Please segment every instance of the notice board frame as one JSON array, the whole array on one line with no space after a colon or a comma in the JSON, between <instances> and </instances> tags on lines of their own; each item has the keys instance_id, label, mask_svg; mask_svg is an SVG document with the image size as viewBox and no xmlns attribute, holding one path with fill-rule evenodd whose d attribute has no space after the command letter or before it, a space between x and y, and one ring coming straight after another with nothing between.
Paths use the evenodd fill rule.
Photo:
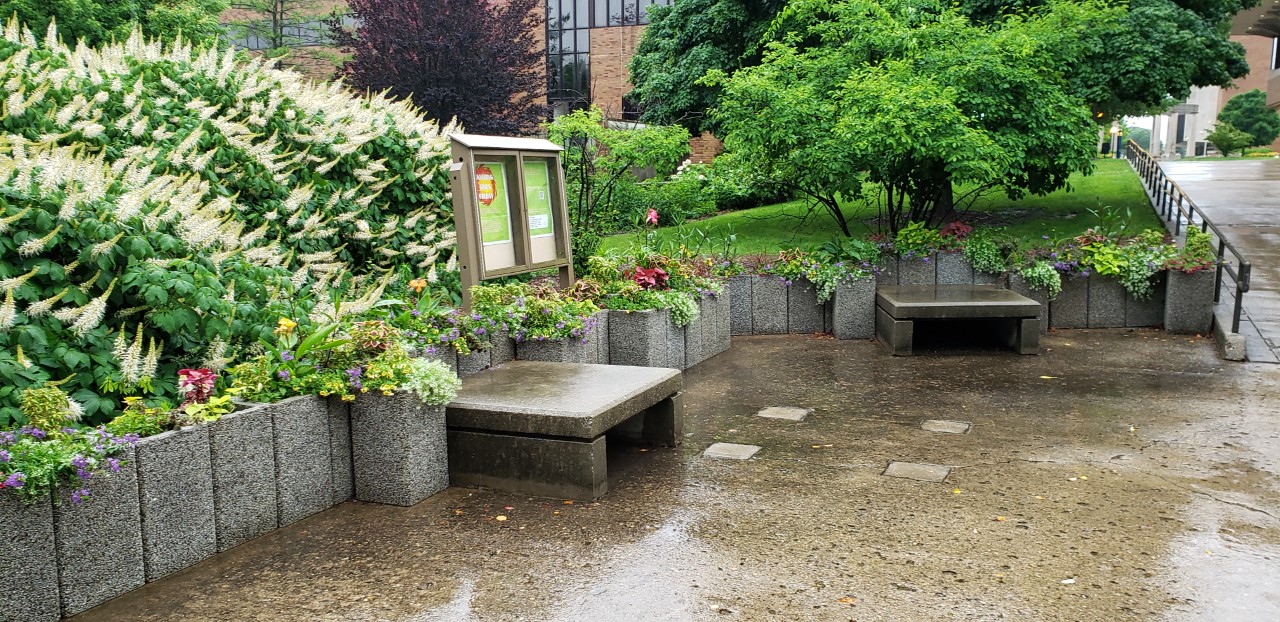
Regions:
<instances>
[{"instance_id":1,"label":"notice board frame","mask_svg":"<svg viewBox=\"0 0 1280 622\"><path fill-rule=\"evenodd\" d=\"M470 287L489 279L554 268L558 268L561 287L570 287L574 280L565 183L561 160L562 147L545 139L524 138L452 133L450 176L453 195L453 211L457 237L457 263L461 279L463 308L470 311ZM526 160L547 162L552 246L541 236L530 237L530 207L527 200ZM508 214L507 232L511 248L494 249L502 242L485 243L481 208L490 208L494 202L505 204ZM482 203L477 188L477 169L487 165L485 189L488 203ZM554 257L534 261L534 255L545 254L550 250ZM500 176L493 175L494 168L502 172Z\"/></svg>"}]
</instances>

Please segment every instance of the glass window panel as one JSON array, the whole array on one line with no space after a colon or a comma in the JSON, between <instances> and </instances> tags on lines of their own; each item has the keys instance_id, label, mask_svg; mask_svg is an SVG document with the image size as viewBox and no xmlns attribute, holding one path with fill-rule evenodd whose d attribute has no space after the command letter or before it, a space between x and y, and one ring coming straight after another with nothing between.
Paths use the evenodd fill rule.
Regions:
<instances>
[{"instance_id":1,"label":"glass window panel","mask_svg":"<svg viewBox=\"0 0 1280 622\"><path fill-rule=\"evenodd\" d=\"M653 4L652 0L639 0L639 9L638 22L641 24L648 24L649 20L648 13L649 7Z\"/></svg>"},{"instance_id":2,"label":"glass window panel","mask_svg":"<svg viewBox=\"0 0 1280 622\"><path fill-rule=\"evenodd\" d=\"M560 48L559 36L555 33L550 33L547 39L547 52L549 55L558 53L560 51L559 46Z\"/></svg>"},{"instance_id":3,"label":"glass window panel","mask_svg":"<svg viewBox=\"0 0 1280 622\"><path fill-rule=\"evenodd\" d=\"M623 20L625 24L636 24L638 12L637 0L624 0L623 15Z\"/></svg>"},{"instance_id":4,"label":"glass window panel","mask_svg":"<svg viewBox=\"0 0 1280 622\"><path fill-rule=\"evenodd\" d=\"M547 25L549 30L557 30L560 28L558 19L559 7L559 0L547 0Z\"/></svg>"},{"instance_id":5,"label":"glass window panel","mask_svg":"<svg viewBox=\"0 0 1280 622\"><path fill-rule=\"evenodd\" d=\"M593 12L593 16L591 24L594 27L604 27L608 25L607 17L609 12L608 7L609 3L608 0L594 0Z\"/></svg>"},{"instance_id":6,"label":"glass window panel","mask_svg":"<svg viewBox=\"0 0 1280 622\"><path fill-rule=\"evenodd\" d=\"M574 57L570 55L565 55L562 64L563 69L561 87L565 90L571 92L575 91L577 87L576 80L576 70L574 61Z\"/></svg>"},{"instance_id":7,"label":"glass window panel","mask_svg":"<svg viewBox=\"0 0 1280 622\"><path fill-rule=\"evenodd\" d=\"M574 27L577 28L586 28L590 27L589 16L589 10L590 0L576 0L576 11Z\"/></svg>"},{"instance_id":8,"label":"glass window panel","mask_svg":"<svg viewBox=\"0 0 1280 622\"><path fill-rule=\"evenodd\" d=\"M581 52L590 52L590 38L588 29L576 30L576 51Z\"/></svg>"},{"instance_id":9,"label":"glass window panel","mask_svg":"<svg viewBox=\"0 0 1280 622\"><path fill-rule=\"evenodd\" d=\"M578 75L578 88L583 98L589 98L590 94L590 85L589 54L579 54L577 63Z\"/></svg>"},{"instance_id":10,"label":"glass window panel","mask_svg":"<svg viewBox=\"0 0 1280 622\"><path fill-rule=\"evenodd\" d=\"M622 25L622 0L609 0L608 26L613 26Z\"/></svg>"},{"instance_id":11,"label":"glass window panel","mask_svg":"<svg viewBox=\"0 0 1280 622\"><path fill-rule=\"evenodd\" d=\"M575 40L574 31L568 30L561 33L560 37L561 41L561 52L575 52Z\"/></svg>"}]
</instances>

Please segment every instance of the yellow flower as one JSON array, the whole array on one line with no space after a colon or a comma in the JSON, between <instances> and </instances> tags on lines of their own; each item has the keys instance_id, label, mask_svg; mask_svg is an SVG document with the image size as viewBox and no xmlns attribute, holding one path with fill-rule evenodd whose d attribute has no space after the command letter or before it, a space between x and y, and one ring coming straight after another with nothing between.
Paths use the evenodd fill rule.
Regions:
<instances>
[{"instance_id":1,"label":"yellow flower","mask_svg":"<svg viewBox=\"0 0 1280 622\"><path fill-rule=\"evenodd\" d=\"M297 326L297 323L287 318L279 318L277 327L274 332L276 334L281 334L286 335L291 334Z\"/></svg>"},{"instance_id":2,"label":"yellow flower","mask_svg":"<svg viewBox=\"0 0 1280 622\"><path fill-rule=\"evenodd\" d=\"M428 285L427 280L419 278L411 280L408 285L417 293L421 293Z\"/></svg>"}]
</instances>

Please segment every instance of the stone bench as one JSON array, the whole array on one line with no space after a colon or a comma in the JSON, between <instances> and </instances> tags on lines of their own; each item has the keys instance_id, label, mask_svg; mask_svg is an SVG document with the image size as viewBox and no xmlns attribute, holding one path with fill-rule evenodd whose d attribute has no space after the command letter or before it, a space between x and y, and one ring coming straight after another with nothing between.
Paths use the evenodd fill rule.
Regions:
<instances>
[{"instance_id":1,"label":"stone bench","mask_svg":"<svg viewBox=\"0 0 1280 622\"><path fill-rule=\"evenodd\" d=\"M683 424L682 375L678 369L527 361L513 361L465 379L456 399L446 409L450 479L452 484L479 485L526 494L567 499L592 500L608 492L606 434L618 440L673 446L680 444Z\"/></svg>"},{"instance_id":2,"label":"stone bench","mask_svg":"<svg viewBox=\"0 0 1280 622\"><path fill-rule=\"evenodd\" d=\"M1037 354L1039 350L1040 320L1040 303L1011 291L991 285L922 285L918 286L880 286L876 292L876 335L891 351L893 355L912 355L915 320L1000 320L998 337L1007 345L1021 354Z\"/></svg>"}]
</instances>

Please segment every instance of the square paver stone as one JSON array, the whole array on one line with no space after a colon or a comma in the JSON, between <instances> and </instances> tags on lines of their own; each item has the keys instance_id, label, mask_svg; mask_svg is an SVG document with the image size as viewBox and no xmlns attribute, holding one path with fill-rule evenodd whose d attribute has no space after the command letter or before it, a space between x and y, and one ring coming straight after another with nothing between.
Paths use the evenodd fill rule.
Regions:
<instances>
[{"instance_id":1,"label":"square paver stone","mask_svg":"<svg viewBox=\"0 0 1280 622\"><path fill-rule=\"evenodd\" d=\"M797 422L802 421L806 416L812 412L812 409L786 406L771 406L758 411L757 416L776 419L780 419Z\"/></svg>"},{"instance_id":2,"label":"square paver stone","mask_svg":"<svg viewBox=\"0 0 1280 622\"><path fill-rule=\"evenodd\" d=\"M704 451L703 457L724 459L745 460L751 457L760 450L759 446L728 443L714 443Z\"/></svg>"},{"instance_id":3,"label":"square paver stone","mask_svg":"<svg viewBox=\"0 0 1280 622\"><path fill-rule=\"evenodd\" d=\"M921 426L923 430L931 432L957 434L965 434L971 429L971 422L944 420L925 420Z\"/></svg>"},{"instance_id":4,"label":"square paver stone","mask_svg":"<svg viewBox=\"0 0 1280 622\"><path fill-rule=\"evenodd\" d=\"M943 482L951 470L946 466L927 464L903 462L891 462L883 473L884 476L895 477L927 482Z\"/></svg>"}]
</instances>

